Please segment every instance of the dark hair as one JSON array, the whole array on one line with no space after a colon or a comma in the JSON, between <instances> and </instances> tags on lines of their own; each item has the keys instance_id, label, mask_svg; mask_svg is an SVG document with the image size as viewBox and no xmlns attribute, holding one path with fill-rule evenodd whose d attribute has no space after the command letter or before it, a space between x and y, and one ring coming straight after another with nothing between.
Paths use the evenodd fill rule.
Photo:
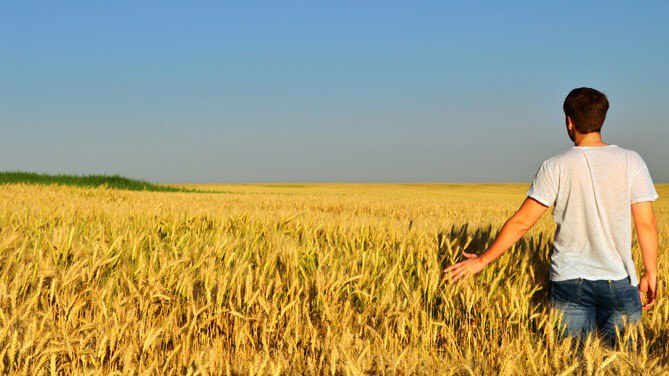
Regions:
<instances>
[{"instance_id":1,"label":"dark hair","mask_svg":"<svg viewBox=\"0 0 669 376\"><path fill-rule=\"evenodd\" d=\"M582 134L594 132L600 132L602 126L604 122L609 105L606 95L592 88L583 87L574 89L567 95L563 105L563 109L566 116L570 117L577 131Z\"/></svg>"}]
</instances>

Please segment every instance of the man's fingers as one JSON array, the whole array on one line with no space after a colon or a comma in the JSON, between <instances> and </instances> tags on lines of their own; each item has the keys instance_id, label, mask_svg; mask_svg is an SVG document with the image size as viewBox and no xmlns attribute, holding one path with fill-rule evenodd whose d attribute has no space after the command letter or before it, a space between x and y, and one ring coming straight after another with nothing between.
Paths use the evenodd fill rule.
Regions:
<instances>
[{"instance_id":1,"label":"man's fingers","mask_svg":"<svg viewBox=\"0 0 669 376\"><path fill-rule=\"evenodd\" d=\"M458 276L463 272L460 270L453 270L449 272L448 273L449 278L450 276L451 282L456 281L458 280Z\"/></svg>"},{"instance_id":2,"label":"man's fingers","mask_svg":"<svg viewBox=\"0 0 669 376\"><path fill-rule=\"evenodd\" d=\"M648 291L646 294L646 301L649 302L654 302L656 299L656 295L654 291Z\"/></svg>"},{"instance_id":3,"label":"man's fingers","mask_svg":"<svg viewBox=\"0 0 669 376\"><path fill-rule=\"evenodd\" d=\"M458 280L457 276L461 273L459 271L455 270L448 272L449 281L452 283Z\"/></svg>"},{"instance_id":4,"label":"man's fingers","mask_svg":"<svg viewBox=\"0 0 669 376\"><path fill-rule=\"evenodd\" d=\"M451 272L459 269L463 267L464 261L457 263L450 266L445 269L444 268L444 272Z\"/></svg>"},{"instance_id":5,"label":"man's fingers","mask_svg":"<svg viewBox=\"0 0 669 376\"><path fill-rule=\"evenodd\" d=\"M652 300L643 305L642 310L644 310L644 311L649 309L653 306L655 305L655 300Z\"/></svg>"},{"instance_id":6,"label":"man's fingers","mask_svg":"<svg viewBox=\"0 0 669 376\"><path fill-rule=\"evenodd\" d=\"M650 308L654 305L656 301L656 297L655 293L656 292L651 290L646 293L646 302L641 309L646 310Z\"/></svg>"},{"instance_id":7,"label":"man's fingers","mask_svg":"<svg viewBox=\"0 0 669 376\"><path fill-rule=\"evenodd\" d=\"M454 283L464 278L467 274L465 271L462 270L457 273L458 274L453 275L451 279L451 283Z\"/></svg>"},{"instance_id":8,"label":"man's fingers","mask_svg":"<svg viewBox=\"0 0 669 376\"><path fill-rule=\"evenodd\" d=\"M450 272L451 271L457 266L457 264L453 264L455 265L452 265L443 269L443 272L446 273Z\"/></svg>"},{"instance_id":9,"label":"man's fingers","mask_svg":"<svg viewBox=\"0 0 669 376\"><path fill-rule=\"evenodd\" d=\"M449 273L454 271L458 269L460 266L459 262L458 264L455 264L448 267L443 270L445 273Z\"/></svg>"},{"instance_id":10,"label":"man's fingers","mask_svg":"<svg viewBox=\"0 0 669 376\"><path fill-rule=\"evenodd\" d=\"M469 253L464 251L462 252L463 256L464 256L469 259L477 257L477 255L473 253Z\"/></svg>"},{"instance_id":11,"label":"man's fingers","mask_svg":"<svg viewBox=\"0 0 669 376\"><path fill-rule=\"evenodd\" d=\"M462 268L450 273L450 282L453 283L463 278L467 275L467 269L463 268Z\"/></svg>"}]
</instances>

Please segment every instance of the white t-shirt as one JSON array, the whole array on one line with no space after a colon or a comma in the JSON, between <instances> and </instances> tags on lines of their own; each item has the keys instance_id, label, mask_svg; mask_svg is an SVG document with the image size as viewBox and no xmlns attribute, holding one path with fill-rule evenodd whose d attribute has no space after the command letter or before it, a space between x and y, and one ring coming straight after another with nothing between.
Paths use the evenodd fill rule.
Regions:
<instances>
[{"instance_id":1,"label":"white t-shirt","mask_svg":"<svg viewBox=\"0 0 669 376\"><path fill-rule=\"evenodd\" d=\"M632 230L631 225L631 204L644 201L653 201L659 198L646 165L639 153L614 145L599 147L573 147L543 162L536 174L527 195L547 206L554 205L553 218L557 225L554 240L554 249L551 257L550 280L557 281L578 278L593 280L616 280L630 277L631 285L636 286L638 281L631 253Z\"/></svg>"}]
</instances>

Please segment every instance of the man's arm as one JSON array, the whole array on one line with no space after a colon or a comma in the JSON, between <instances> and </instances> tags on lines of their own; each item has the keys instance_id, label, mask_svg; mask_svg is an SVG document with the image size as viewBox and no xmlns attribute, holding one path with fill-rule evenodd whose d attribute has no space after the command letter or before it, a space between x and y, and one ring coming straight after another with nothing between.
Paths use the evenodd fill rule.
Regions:
<instances>
[{"instance_id":1,"label":"man's arm","mask_svg":"<svg viewBox=\"0 0 669 376\"><path fill-rule=\"evenodd\" d=\"M527 197L517 212L506 221L499 234L487 250L479 256L469 253L463 251L463 255L468 259L444 269L444 272L449 273L452 283L467 276L475 274L479 272L513 245L535 224L544 213L548 207L529 197Z\"/></svg>"},{"instance_id":2,"label":"man's arm","mask_svg":"<svg viewBox=\"0 0 669 376\"><path fill-rule=\"evenodd\" d=\"M654 305L657 297L657 257L658 237L656 219L653 210L651 201L632 204L631 208L638 239L641 250L645 271L639 285L639 290L642 300L644 294L646 297L646 301L642 308L646 310Z\"/></svg>"}]
</instances>

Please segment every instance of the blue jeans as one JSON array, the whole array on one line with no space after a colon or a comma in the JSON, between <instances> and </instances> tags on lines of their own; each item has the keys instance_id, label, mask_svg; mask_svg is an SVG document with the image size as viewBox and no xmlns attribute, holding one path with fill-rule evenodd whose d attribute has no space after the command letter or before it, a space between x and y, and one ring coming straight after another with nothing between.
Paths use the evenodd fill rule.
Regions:
<instances>
[{"instance_id":1,"label":"blue jeans","mask_svg":"<svg viewBox=\"0 0 669 376\"><path fill-rule=\"evenodd\" d=\"M582 340L597 329L604 338L610 344L614 342L616 337L616 329L621 332L627 324L633 324L639 322L641 318L641 303L638 288L630 285L629 278L618 280L589 280L579 278L567 280L551 282L551 295L550 302L552 307L562 313L561 325L564 329L564 335L578 338Z\"/></svg>"}]
</instances>

